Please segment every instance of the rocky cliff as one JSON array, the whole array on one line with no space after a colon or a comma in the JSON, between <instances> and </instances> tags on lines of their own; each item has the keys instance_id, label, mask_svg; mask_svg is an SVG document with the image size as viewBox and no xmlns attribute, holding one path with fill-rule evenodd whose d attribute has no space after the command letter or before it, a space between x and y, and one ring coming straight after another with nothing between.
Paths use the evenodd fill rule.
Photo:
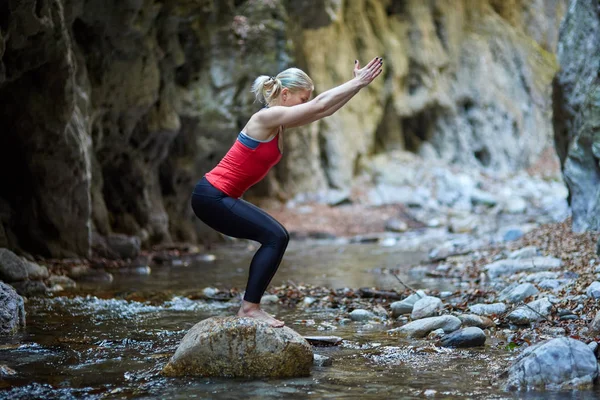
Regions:
<instances>
[{"instance_id":1,"label":"rocky cliff","mask_svg":"<svg viewBox=\"0 0 600 400\"><path fill-rule=\"evenodd\" d=\"M292 64L306 70L313 78L319 93L349 78L355 57L365 61L379 54L386 59L386 75L331 118L286 134L284 160L265 182L252 189L255 195L319 192L332 188L346 190L372 157L401 149L496 173L519 170L529 165L552 142L550 83L558 68L555 55L559 25L566 8L566 0L437 0L425 2L418 0L214 0L11 0L0 2L0 235L0 246L51 257L88 256L92 248L103 249L104 239L118 233L139 237L144 244L198 240L204 236L188 205L192 184L220 159L250 115L258 108L249 92L252 80L259 74L274 74Z\"/></svg>"},{"instance_id":2,"label":"rocky cliff","mask_svg":"<svg viewBox=\"0 0 600 400\"><path fill-rule=\"evenodd\" d=\"M600 42L600 2L596 0L576 0L571 3L561 29L558 50L558 58L562 68L553 82L554 128L557 153L561 159L565 181L569 189L571 207L573 215L573 230L578 231L591 230L600 231Z\"/></svg>"}]
</instances>

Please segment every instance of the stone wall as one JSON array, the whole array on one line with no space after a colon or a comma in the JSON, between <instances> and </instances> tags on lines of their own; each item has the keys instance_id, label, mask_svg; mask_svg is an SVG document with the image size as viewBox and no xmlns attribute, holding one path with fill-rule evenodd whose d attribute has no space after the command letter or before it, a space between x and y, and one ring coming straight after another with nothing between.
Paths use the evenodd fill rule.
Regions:
<instances>
[{"instance_id":1,"label":"stone wall","mask_svg":"<svg viewBox=\"0 0 600 400\"><path fill-rule=\"evenodd\" d=\"M0 247L52 257L87 256L102 238L117 233L140 237L143 244L206 240L209 234L192 216L188 199L195 181L220 160L249 116L258 108L249 91L253 79L260 74L274 74L290 65L303 68L314 78L317 94L350 78L355 57L364 62L377 55L385 57L386 74L333 117L285 134L285 158L266 180L252 189L252 195L291 195L335 189L347 190L370 158L398 148L493 172L511 172L528 166L552 141L550 82L557 69L555 53L559 24L566 8L566 0L481 0L391 1L379 0L221 0L11 0L0 3L0 182Z\"/></svg>"}]
</instances>

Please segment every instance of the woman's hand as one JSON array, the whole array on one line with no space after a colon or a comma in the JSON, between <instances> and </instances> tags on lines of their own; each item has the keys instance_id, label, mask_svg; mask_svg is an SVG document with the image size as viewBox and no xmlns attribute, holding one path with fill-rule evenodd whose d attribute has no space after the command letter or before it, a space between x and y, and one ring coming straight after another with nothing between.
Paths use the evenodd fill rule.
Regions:
<instances>
[{"instance_id":1,"label":"woman's hand","mask_svg":"<svg viewBox=\"0 0 600 400\"><path fill-rule=\"evenodd\" d=\"M382 71L382 67L383 61L381 57L376 57L364 67L360 69L360 64L358 60L355 60L354 75L354 79L358 80L361 86L364 87L371 83Z\"/></svg>"}]
</instances>

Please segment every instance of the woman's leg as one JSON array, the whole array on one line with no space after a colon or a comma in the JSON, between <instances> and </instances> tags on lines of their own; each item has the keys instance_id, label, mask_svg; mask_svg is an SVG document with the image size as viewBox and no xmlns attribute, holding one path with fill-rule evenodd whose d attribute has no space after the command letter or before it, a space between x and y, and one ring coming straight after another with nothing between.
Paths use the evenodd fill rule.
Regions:
<instances>
[{"instance_id":1,"label":"woman's leg","mask_svg":"<svg viewBox=\"0 0 600 400\"><path fill-rule=\"evenodd\" d=\"M261 209L245 201L225 196L214 196L209 187L208 191L196 192L192 199L192 206L196 214L201 220L214 229L228 236L253 240L261 243L261 247L254 256L250 266L248 282L243 304L238 315L245 315L263 319L268 315L260 310L260 299L277 270L287 246L289 239L289 235L286 229L278 222ZM274 326L280 326L284 324L268 316L273 320L269 322Z\"/></svg>"}]
</instances>

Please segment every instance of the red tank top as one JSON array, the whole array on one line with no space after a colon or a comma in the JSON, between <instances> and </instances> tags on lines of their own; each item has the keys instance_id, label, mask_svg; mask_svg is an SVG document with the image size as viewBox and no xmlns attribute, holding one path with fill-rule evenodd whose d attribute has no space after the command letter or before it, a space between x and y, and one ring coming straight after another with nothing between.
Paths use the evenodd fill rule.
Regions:
<instances>
[{"instance_id":1,"label":"red tank top","mask_svg":"<svg viewBox=\"0 0 600 400\"><path fill-rule=\"evenodd\" d=\"M218 165L205 175L206 179L215 187L231 197L238 198L250 187L264 178L271 168L279 162L282 156L278 143L279 133L271 139L267 141L260 141L250 137L242 132L240 132L235 143L219 163Z\"/></svg>"}]
</instances>

